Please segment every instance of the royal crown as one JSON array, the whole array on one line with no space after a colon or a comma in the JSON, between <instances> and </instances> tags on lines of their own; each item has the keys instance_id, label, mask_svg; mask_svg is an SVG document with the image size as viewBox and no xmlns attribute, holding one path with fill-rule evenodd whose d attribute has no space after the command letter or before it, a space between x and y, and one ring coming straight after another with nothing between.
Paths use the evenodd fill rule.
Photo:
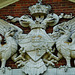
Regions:
<instances>
[{"instance_id":1,"label":"royal crown","mask_svg":"<svg viewBox=\"0 0 75 75\"><path fill-rule=\"evenodd\" d=\"M38 1L40 3L36 3L36 5L31 6L30 5L29 10L32 16L33 15L34 16L40 14L38 15L42 14L40 15L44 15L48 14L51 9L51 6L49 5L42 5L42 3ZM42 1L43 0L41 0L41 1Z\"/></svg>"}]
</instances>

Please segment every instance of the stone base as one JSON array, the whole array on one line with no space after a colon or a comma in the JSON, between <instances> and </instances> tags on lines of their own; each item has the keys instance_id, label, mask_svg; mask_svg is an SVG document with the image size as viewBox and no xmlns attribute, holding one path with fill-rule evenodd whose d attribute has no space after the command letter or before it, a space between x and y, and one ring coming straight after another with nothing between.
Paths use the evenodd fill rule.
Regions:
<instances>
[{"instance_id":1,"label":"stone base","mask_svg":"<svg viewBox=\"0 0 75 75\"><path fill-rule=\"evenodd\" d=\"M64 68L58 69L60 68L55 68L51 69L48 69L46 73L43 75L75 75L75 68L68 68L67 72L64 71Z\"/></svg>"},{"instance_id":2,"label":"stone base","mask_svg":"<svg viewBox=\"0 0 75 75\"><path fill-rule=\"evenodd\" d=\"M54 69L49 69L43 74L41 75L75 75L75 68L68 68L67 72L64 71L64 68L58 69L60 68L52 68ZM5 68L5 74L3 74L1 70L0 71L0 75L26 75L22 72L22 69L11 69Z\"/></svg>"}]
</instances>

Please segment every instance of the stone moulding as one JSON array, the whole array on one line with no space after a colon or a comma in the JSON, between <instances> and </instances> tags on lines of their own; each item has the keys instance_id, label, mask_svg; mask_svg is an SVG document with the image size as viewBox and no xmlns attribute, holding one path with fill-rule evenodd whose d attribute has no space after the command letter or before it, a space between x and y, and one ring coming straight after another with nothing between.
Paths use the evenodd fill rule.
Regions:
<instances>
[{"instance_id":1,"label":"stone moulding","mask_svg":"<svg viewBox=\"0 0 75 75\"><path fill-rule=\"evenodd\" d=\"M43 74L41 75L75 75L75 70L74 72L75 68L68 68L70 69L66 72L64 72L64 68L58 69L60 68L51 68L53 69L48 69L47 72L46 72ZM6 68L6 72L7 73L3 74L1 70L0 69L0 74L3 75L26 75L27 74L23 73L22 69L12 69Z\"/></svg>"},{"instance_id":2,"label":"stone moulding","mask_svg":"<svg viewBox=\"0 0 75 75\"><path fill-rule=\"evenodd\" d=\"M0 0L0 9L9 5L18 1L20 0Z\"/></svg>"},{"instance_id":3,"label":"stone moulding","mask_svg":"<svg viewBox=\"0 0 75 75\"><path fill-rule=\"evenodd\" d=\"M75 3L75 0L68 0L70 1Z\"/></svg>"}]
</instances>

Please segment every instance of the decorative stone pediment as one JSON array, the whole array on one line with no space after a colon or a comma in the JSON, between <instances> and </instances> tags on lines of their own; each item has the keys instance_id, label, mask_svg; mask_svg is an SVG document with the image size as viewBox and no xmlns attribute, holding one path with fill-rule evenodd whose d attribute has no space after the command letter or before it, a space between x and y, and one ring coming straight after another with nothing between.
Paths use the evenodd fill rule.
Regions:
<instances>
[{"instance_id":1,"label":"decorative stone pediment","mask_svg":"<svg viewBox=\"0 0 75 75\"><path fill-rule=\"evenodd\" d=\"M15 2L20 1L18 0L0 0L0 9L9 5Z\"/></svg>"}]
</instances>

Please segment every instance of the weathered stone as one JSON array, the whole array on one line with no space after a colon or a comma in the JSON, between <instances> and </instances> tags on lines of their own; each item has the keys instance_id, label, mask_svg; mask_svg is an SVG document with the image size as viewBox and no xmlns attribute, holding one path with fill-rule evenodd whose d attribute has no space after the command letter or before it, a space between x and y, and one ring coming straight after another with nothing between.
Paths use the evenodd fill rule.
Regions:
<instances>
[{"instance_id":1,"label":"weathered stone","mask_svg":"<svg viewBox=\"0 0 75 75\"><path fill-rule=\"evenodd\" d=\"M74 72L70 73L73 69L69 70L68 67L71 67L70 60L71 58L75 58L75 37L75 18L74 19L71 18L73 18L72 14L68 15L64 15L62 12L59 16L54 13L48 14L51 9L51 6L47 5L42 5L42 0L38 0L39 3L28 8L30 9L31 15L34 15L35 19L34 21L31 16L27 15L24 15L19 18L20 17L17 17L15 18L11 16L7 16L7 19L11 20L11 22L14 22L19 21L20 25L24 27L28 27L28 25L31 29L31 30L28 34L24 34L22 33L23 31L18 27L12 24L6 22L0 19L0 32L5 38L6 44L2 45L1 43L2 39L0 36L0 50L1 56L0 54L0 59L2 62L1 69L5 75L9 72L10 74L8 75L11 75L11 72L12 72L13 75L21 75L25 74L32 75L38 75L42 74L47 75L63 75L74 74ZM5 70L5 66L6 62L9 58L10 57L12 57L12 60L16 63L17 67L19 67L22 69L14 69L11 71L7 70L7 69ZM61 59L63 56L66 60L67 64L64 69L57 69L53 67L55 67L55 63ZM53 29L53 33L51 33L47 34L45 30L48 26L55 26L54 27ZM57 24L61 18L72 19L71 21L61 23L61 24L56 25ZM59 56L56 56L54 53L56 49L57 47L58 53L57 55L60 54ZM21 48L18 50L19 52L19 56L17 53L17 49L18 44ZM56 43L56 47L53 48L53 47ZM4 72L6 71L8 72ZM73 40L70 40L71 39Z\"/></svg>"}]
</instances>

